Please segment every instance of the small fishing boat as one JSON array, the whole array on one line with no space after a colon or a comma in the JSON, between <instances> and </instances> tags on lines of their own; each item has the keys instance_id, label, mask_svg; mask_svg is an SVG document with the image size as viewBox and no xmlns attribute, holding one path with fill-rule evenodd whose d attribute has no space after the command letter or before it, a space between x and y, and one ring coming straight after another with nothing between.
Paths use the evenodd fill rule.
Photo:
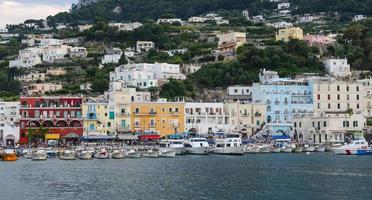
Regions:
<instances>
[{"instance_id":1,"label":"small fishing boat","mask_svg":"<svg viewBox=\"0 0 372 200\"><path fill-rule=\"evenodd\" d=\"M159 156L159 152L157 151L155 151L151 149L149 150L145 150L147 151L142 152L142 157L154 158L158 158Z\"/></svg>"},{"instance_id":2,"label":"small fishing boat","mask_svg":"<svg viewBox=\"0 0 372 200\"><path fill-rule=\"evenodd\" d=\"M159 149L159 157L172 158L174 158L176 156L176 152L174 150L170 149Z\"/></svg>"},{"instance_id":3,"label":"small fishing boat","mask_svg":"<svg viewBox=\"0 0 372 200\"><path fill-rule=\"evenodd\" d=\"M263 144L259 146L260 150L260 153L270 153L271 145L267 144Z\"/></svg>"},{"instance_id":4,"label":"small fishing boat","mask_svg":"<svg viewBox=\"0 0 372 200\"><path fill-rule=\"evenodd\" d=\"M139 152L133 149L131 149L127 151L126 150L125 157L130 158L141 158L142 155L141 152Z\"/></svg>"},{"instance_id":5,"label":"small fishing boat","mask_svg":"<svg viewBox=\"0 0 372 200\"><path fill-rule=\"evenodd\" d=\"M319 146L315 148L315 152L325 152L326 151L326 147L324 146Z\"/></svg>"},{"instance_id":6,"label":"small fishing boat","mask_svg":"<svg viewBox=\"0 0 372 200\"><path fill-rule=\"evenodd\" d=\"M334 150L334 153L337 155L367 155L371 154L371 149L368 145L368 144L364 138L359 138L353 141L349 144L344 145Z\"/></svg>"},{"instance_id":7,"label":"small fishing boat","mask_svg":"<svg viewBox=\"0 0 372 200\"><path fill-rule=\"evenodd\" d=\"M315 146L307 145L306 144L303 151L306 152L314 152L315 150Z\"/></svg>"},{"instance_id":8,"label":"small fishing boat","mask_svg":"<svg viewBox=\"0 0 372 200\"><path fill-rule=\"evenodd\" d=\"M49 148L45 149L48 159L49 158L53 158L57 157L57 153L54 149L50 148Z\"/></svg>"},{"instance_id":9,"label":"small fishing boat","mask_svg":"<svg viewBox=\"0 0 372 200\"><path fill-rule=\"evenodd\" d=\"M246 145L244 148L244 153L254 154L262 152L261 151L261 150L259 146L255 145Z\"/></svg>"},{"instance_id":10,"label":"small fishing boat","mask_svg":"<svg viewBox=\"0 0 372 200\"><path fill-rule=\"evenodd\" d=\"M3 161L15 161L17 160L17 156L16 151L15 149L6 149L3 151L3 155L2 157Z\"/></svg>"},{"instance_id":11,"label":"small fishing boat","mask_svg":"<svg viewBox=\"0 0 372 200\"><path fill-rule=\"evenodd\" d=\"M111 153L111 157L114 159L121 159L125 158L125 154L122 150L118 149L114 149Z\"/></svg>"},{"instance_id":12,"label":"small fishing boat","mask_svg":"<svg viewBox=\"0 0 372 200\"><path fill-rule=\"evenodd\" d=\"M59 157L60 160L74 160L78 159L76 157L76 152L73 150L66 149L64 150L60 153L58 157Z\"/></svg>"},{"instance_id":13,"label":"small fishing boat","mask_svg":"<svg viewBox=\"0 0 372 200\"><path fill-rule=\"evenodd\" d=\"M84 160L88 160L92 159L93 153L89 151L85 150L81 150L77 155L79 159Z\"/></svg>"},{"instance_id":14,"label":"small fishing boat","mask_svg":"<svg viewBox=\"0 0 372 200\"><path fill-rule=\"evenodd\" d=\"M47 160L47 156L48 158L46 151L43 149L38 149L33 152L32 153L32 160L35 161L43 161Z\"/></svg>"},{"instance_id":15,"label":"small fishing boat","mask_svg":"<svg viewBox=\"0 0 372 200\"><path fill-rule=\"evenodd\" d=\"M109 153L107 149L105 148L101 148L94 153L94 158L101 159L109 159Z\"/></svg>"},{"instance_id":16,"label":"small fishing boat","mask_svg":"<svg viewBox=\"0 0 372 200\"><path fill-rule=\"evenodd\" d=\"M289 146L286 146L282 148L281 151L281 152L286 153L292 153L293 149L293 148Z\"/></svg>"}]
</instances>

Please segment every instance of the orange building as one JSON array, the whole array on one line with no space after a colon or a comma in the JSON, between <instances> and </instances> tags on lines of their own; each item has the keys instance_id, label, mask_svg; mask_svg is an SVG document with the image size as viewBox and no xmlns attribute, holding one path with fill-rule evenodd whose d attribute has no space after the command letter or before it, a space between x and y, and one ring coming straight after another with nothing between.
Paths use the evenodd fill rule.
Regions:
<instances>
[{"instance_id":1,"label":"orange building","mask_svg":"<svg viewBox=\"0 0 372 200\"><path fill-rule=\"evenodd\" d=\"M184 102L172 102L160 101L158 102L149 102L135 103L131 103L131 127L132 131L137 132L151 132L159 134L160 136L164 136L176 133L184 132L185 123L184 112Z\"/></svg>"}]
</instances>

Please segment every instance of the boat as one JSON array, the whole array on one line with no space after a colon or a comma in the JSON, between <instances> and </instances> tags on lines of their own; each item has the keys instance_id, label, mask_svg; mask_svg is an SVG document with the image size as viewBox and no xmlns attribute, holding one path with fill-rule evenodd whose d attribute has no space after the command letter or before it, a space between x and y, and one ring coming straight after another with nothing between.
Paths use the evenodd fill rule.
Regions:
<instances>
[{"instance_id":1,"label":"boat","mask_svg":"<svg viewBox=\"0 0 372 200\"><path fill-rule=\"evenodd\" d=\"M331 144L331 145L326 147L326 151L333 152L337 149L344 145L345 144L339 143L335 143Z\"/></svg>"},{"instance_id":2,"label":"boat","mask_svg":"<svg viewBox=\"0 0 372 200\"><path fill-rule=\"evenodd\" d=\"M286 153L291 153L293 150L293 148L289 146L284 146L281 150L281 152Z\"/></svg>"},{"instance_id":3,"label":"boat","mask_svg":"<svg viewBox=\"0 0 372 200\"><path fill-rule=\"evenodd\" d=\"M111 158L116 159L121 159L125 158L125 154L122 150L116 149L114 149L111 153Z\"/></svg>"},{"instance_id":4,"label":"boat","mask_svg":"<svg viewBox=\"0 0 372 200\"><path fill-rule=\"evenodd\" d=\"M255 145L246 145L244 148L244 153L254 154L256 153L260 153L261 151L260 147Z\"/></svg>"},{"instance_id":5,"label":"boat","mask_svg":"<svg viewBox=\"0 0 372 200\"><path fill-rule=\"evenodd\" d=\"M17 160L17 156L16 151L15 149L6 149L3 151L2 160L5 161L15 161Z\"/></svg>"},{"instance_id":6,"label":"boat","mask_svg":"<svg viewBox=\"0 0 372 200\"><path fill-rule=\"evenodd\" d=\"M33 152L32 153L32 160L35 161L43 161L47 160L47 156L48 158L46 151L43 149L38 149Z\"/></svg>"},{"instance_id":7,"label":"boat","mask_svg":"<svg viewBox=\"0 0 372 200\"><path fill-rule=\"evenodd\" d=\"M266 144L262 144L264 145L259 146L260 150L260 153L270 153L271 145Z\"/></svg>"},{"instance_id":8,"label":"boat","mask_svg":"<svg viewBox=\"0 0 372 200\"><path fill-rule=\"evenodd\" d=\"M64 150L60 153L58 157L60 158L58 159L65 160L74 160L78 159L76 157L76 152L73 150L66 149Z\"/></svg>"},{"instance_id":9,"label":"boat","mask_svg":"<svg viewBox=\"0 0 372 200\"><path fill-rule=\"evenodd\" d=\"M326 147L324 146L319 146L315 148L315 152L325 152L326 151Z\"/></svg>"},{"instance_id":10,"label":"boat","mask_svg":"<svg viewBox=\"0 0 372 200\"><path fill-rule=\"evenodd\" d=\"M79 159L83 160L87 160L92 159L93 153L89 151L85 150L81 150L77 155Z\"/></svg>"},{"instance_id":11,"label":"boat","mask_svg":"<svg viewBox=\"0 0 372 200\"><path fill-rule=\"evenodd\" d=\"M271 153L280 153L281 152L281 148L276 147L272 147L270 150Z\"/></svg>"},{"instance_id":12,"label":"boat","mask_svg":"<svg viewBox=\"0 0 372 200\"><path fill-rule=\"evenodd\" d=\"M130 158L141 158L142 155L141 152L139 152L133 149L131 149L127 151L126 150L125 157Z\"/></svg>"},{"instance_id":13,"label":"boat","mask_svg":"<svg viewBox=\"0 0 372 200\"><path fill-rule=\"evenodd\" d=\"M172 158L174 158L176 156L176 152L174 150L165 148L161 148L163 149L159 149L159 157Z\"/></svg>"},{"instance_id":14,"label":"boat","mask_svg":"<svg viewBox=\"0 0 372 200\"><path fill-rule=\"evenodd\" d=\"M94 153L94 158L101 159L109 159L109 153L107 149L105 148L101 148Z\"/></svg>"},{"instance_id":15,"label":"boat","mask_svg":"<svg viewBox=\"0 0 372 200\"><path fill-rule=\"evenodd\" d=\"M242 144L239 134L228 134L222 139L218 139L215 141L215 145L213 149L213 153L217 154L232 155L243 155L244 153L244 147Z\"/></svg>"},{"instance_id":16,"label":"boat","mask_svg":"<svg viewBox=\"0 0 372 200\"><path fill-rule=\"evenodd\" d=\"M159 156L159 152L152 149L148 150L142 152L142 157L154 158L158 158Z\"/></svg>"},{"instance_id":17,"label":"boat","mask_svg":"<svg viewBox=\"0 0 372 200\"><path fill-rule=\"evenodd\" d=\"M305 145L304 150L302 151L307 152L314 152L315 150L315 146Z\"/></svg>"},{"instance_id":18,"label":"boat","mask_svg":"<svg viewBox=\"0 0 372 200\"><path fill-rule=\"evenodd\" d=\"M57 152L51 148L49 148L45 149L48 159L49 158L53 158L57 157Z\"/></svg>"},{"instance_id":19,"label":"boat","mask_svg":"<svg viewBox=\"0 0 372 200\"><path fill-rule=\"evenodd\" d=\"M186 149L184 145L184 141L180 139L165 139L160 141L160 148L169 148L175 151L176 153L176 155L182 155L186 153Z\"/></svg>"},{"instance_id":20,"label":"boat","mask_svg":"<svg viewBox=\"0 0 372 200\"><path fill-rule=\"evenodd\" d=\"M293 152L298 153L300 153L304 151L303 147L299 145L295 145L297 146L293 149Z\"/></svg>"},{"instance_id":21,"label":"boat","mask_svg":"<svg viewBox=\"0 0 372 200\"><path fill-rule=\"evenodd\" d=\"M206 155L209 153L209 144L206 139L207 138L190 138L184 142L184 144L186 151L187 154Z\"/></svg>"},{"instance_id":22,"label":"boat","mask_svg":"<svg viewBox=\"0 0 372 200\"><path fill-rule=\"evenodd\" d=\"M367 141L363 138L358 138L350 143L342 146L336 149L334 149L334 153L337 155L366 155L371 154L371 149L368 145Z\"/></svg>"}]
</instances>

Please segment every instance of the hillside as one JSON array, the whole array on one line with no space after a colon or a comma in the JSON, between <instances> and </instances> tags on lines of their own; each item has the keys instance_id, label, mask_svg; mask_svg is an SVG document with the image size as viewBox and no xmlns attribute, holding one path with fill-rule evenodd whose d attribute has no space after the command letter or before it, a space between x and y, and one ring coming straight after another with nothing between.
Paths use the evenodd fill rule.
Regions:
<instances>
[{"instance_id":1,"label":"hillside","mask_svg":"<svg viewBox=\"0 0 372 200\"><path fill-rule=\"evenodd\" d=\"M208 12L221 10L226 11L249 9L251 15L255 15L267 9L271 9L276 8L276 3L271 3L267 0L203 0L153 0L101 0L97 3L77 9L77 6L73 6L70 13L66 12L57 14L48 18L49 22L53 23L62 22L82 22L91 21L97 18L102 18L110 20L125 21L142 21L148 19L156 19L165 14L172 14L180 18L187 18L191 16L198 15ZM372 15L372 1L368 0L314 0L310 1L306 0L290 0L289 2L296 7L295 13L299 14L331 11L340 13L341 19L349 17L356 14ZM117 13L112 12L116 8L120 8L121 12Z\"/></svg>"}]
</instances>

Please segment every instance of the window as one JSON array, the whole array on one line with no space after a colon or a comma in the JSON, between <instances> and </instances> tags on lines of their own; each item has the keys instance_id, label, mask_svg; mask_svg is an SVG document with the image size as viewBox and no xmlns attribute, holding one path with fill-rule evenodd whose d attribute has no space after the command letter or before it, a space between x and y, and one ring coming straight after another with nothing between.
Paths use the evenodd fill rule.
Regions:
<instances>
[{"instance_id":1,"label":"window","mask_svg":"<svg viewBox=\"0 0 372 200\"><path fill-rule=\"evenodd\" d=\"M337 96L337 100L340 100L340 95L338 94Z\"/></svg>"},{"instance_id":2,"label":"window","mask_svg":"<svg viewBox=\"0 0 372 200\"><path fill-rule=\"evenodd\" d=\"M294 127L296 128L297 127L297 123L295 121L294 123Z\"/></svg>"},{"instance_id":3,"label":"window","mask_svg":"<svg viewBox=\"0 0 372 200\"><path fill-rule=\"evenodd\" d=\"M358 127L358 121L353 121L353 127Z\"/></svg>"},{"instance_id":4,"label":"window","mask_svg":"<svg viewBox=\"0 0 372 200\"><path fill-rule=\"evenodd\" d=\"M350 100L349 95L348 93L347 98L347 100Z\"/></svg>"},{"instance_id":5,"label":"window","mask_svg":"<svg viewBox=\"0 0 372 200\"><path fill-rule=\"evenodd\" d=\"M338 85L337 87L337 91L340 91L340 86Z\"/></svg>"},{"instance_id":6,"label":"window","mask_svg":"<svg viewBox=\"0 0 372 200\"><path fill-rule=\"evenodd\" d=\"M342 109L340 107L340 103L338 103L337 106L338 109Z\"/></svg>"},{"instance_id":7,"label":"window","mask_svg":"<svg viewBox=\"0 0 372 200\"><path fill-rule=\"evenodd\" d=\"M302 123L300 121L299 123L299 127L301 128L302 127Z\"/></svg>"},{"instance_id":8,"label":"window","mask_svg":"<svg viewBox=\"0 0 372 200\"><path fill-rule=\"evenodd\" d=\"M320 100L320 94L317 95L317 100Z\"/></svg>"},{"instance_id":9,"label":"window","mask_svg":"<svg viewBox=\"0 0 372 200\"><path fill-rule=\"evenodd\" d=\"M359 86L356 86L356 91L359 91Z\"/></svg>"},{"instance_id":10,"label":"window","mask_svg":"<svg viewBox=\"0 0 372 200\"><path fill-rule=\"evenodd\" d=\"M107 122L107 127L110 128L111 126L111 122Z\"/></svg>"},{"instance_id":11,"label":"window","mask_svg":"<svg viewBox=\"0 0 372 200\"><path fill-rule=\"evenodd\" d=\"M349 86L347 86L346 89L346 91L349 91Z\"/></svg>"},{"instance_id":12,"label":"window","mask_svg":"<svg viewBox=\"0 0 372 200\"><path fill-rule=\"evenodd\" d=\"M320 109L320 103L318 103L317 106L318 109Z\"/></svg>"},{"instance_id":13,"label":"window","mask_svg":"<svg viewBox=\"0 0 372 200\"><path fill-rule=\"evenodd\" d=\"M170 113L174 111L173 110L172 108L169 108L169 111Z\"/></svg>"},{"instance_id":14,"label":"window","mask_svg":"<svg viewBox=\"0 0 372 200\"><path fill-rule=\"evenodd\" d=\"M359 95L356 95L356 99L359 100Z\"/></svg>"},{"instance_id":15,"label":"window","mask_svg":"<svg viewBox=\"0 0 372 200\"><path fill-rule=\"evenodd\" d=\"M325 120L323 123L323 127L327 127L327 122Z\"/></svg>"},{"instance_id":16,"label":"window","mask_svg":"<svg viewBox=\"0 0 372 200\"><path fill-rule=\"evenodd\" d=\"M138 108L135 108L135 113L138 114L140 113L140 108L136 107Z\"/></svg>"},{"instance_id":17,"label":"window","mask_svg":"<svg viewBox=\"0 0 372 200\"><path fill-rule=\"evenodd\" d=\"M359 109L359 102L356 106L357 109Z\"/></svg>"},{"instance_id":18,"label":"window","mask_svg":"<svg viewBox=\"0 0 372 200\"><path fill-rule=\"evenodd\" d=\"M331 104L328 103L328 109L331 109Z\"/></svg>"},{"instance_id":19,"label":"window","mask_svg":"<svg viewBox=\"0 0 372 200\"><path fill-rule=\"evenodd\" d=\"M330 94L329 93L327 97L329 101L331 98Z\"/></svg>"},{"instance_id":20,"label":"window","mask_svg":"<svg viewBox=\"0 0 372 200\"><path fill-rule=\"evenodd\" d=\"M175 108L175 112L178 113L179 112L179 108Z\"/></svg>"}]
</instances>

